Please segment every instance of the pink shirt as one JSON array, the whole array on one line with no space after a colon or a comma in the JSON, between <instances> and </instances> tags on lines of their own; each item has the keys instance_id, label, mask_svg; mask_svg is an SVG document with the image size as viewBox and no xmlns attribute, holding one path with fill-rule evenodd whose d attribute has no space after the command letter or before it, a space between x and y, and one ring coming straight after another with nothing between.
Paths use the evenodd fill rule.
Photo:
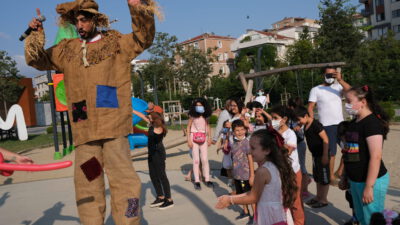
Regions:
<instances>
[{"instance_id":1,"label":"pink shirt","mask_svg":"<svg viewBox=\"0 0 400 225\"><path fill-rule=\"evenodd\" d=\"M201 116L197 118L193 118L191 128L191 133L201 132L202 133L206 133L206 119L205 121L204 117Z\"/></svg>"}]
</instances>

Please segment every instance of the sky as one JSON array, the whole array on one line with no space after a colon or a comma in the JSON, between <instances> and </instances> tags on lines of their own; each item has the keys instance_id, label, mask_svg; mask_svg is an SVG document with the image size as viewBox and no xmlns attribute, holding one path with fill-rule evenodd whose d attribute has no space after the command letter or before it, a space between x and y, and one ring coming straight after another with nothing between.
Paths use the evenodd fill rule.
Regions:
<instances>
[{"instance_id":1,"label":"sky","mask_svg":"<svg viewBox=\"0 0 400 225\"><path fill-rule=\"evenodd\" d=\"M166 32L172 35L176 35L179 42L186 40L206 32L213 32L218 35L229 36L236 38L245 33L247 29L261 29L271 28L271 24L286 17L305 17L314 19L318 19L319 15L318 7L320 0L204 0L200 1L188 0L158 0L165 16L164 21L156 21L156 30L160 32ZM65 0L3 0L0 12L0 50L5 50L16 62L21 74L27 77L32 77L43 73L32 68L26 65L24 57L24 44L18 40L19 36L28 28L28 23L36 14L35 8L40 8L43 14L47 19L44 23L46 35L46 47L50 47L53 44L57 30L57 15L55 8L57 4L65 2ZM118 30L122 33L131 33L130 17L128 8L125 0L97 0L101 12L107 14L111 20L118 19L118 22L112 24L112 29ZM149 53L144 52L137 59L145 59L149 57ZM351 4L358 5L358 0L351 0Z\"/></svg>"}]
</instances>

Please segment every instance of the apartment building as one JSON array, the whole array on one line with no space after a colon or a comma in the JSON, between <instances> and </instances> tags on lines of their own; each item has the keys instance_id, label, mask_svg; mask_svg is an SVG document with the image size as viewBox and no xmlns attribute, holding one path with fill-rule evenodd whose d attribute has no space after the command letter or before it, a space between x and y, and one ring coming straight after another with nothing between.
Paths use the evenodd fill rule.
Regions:
<instances>
[{"instance_id":1,"label":"apartment building","mask_svg":"<svg viewBox=\"0 0 400 225\"><path fill-rule=\"evenodd\" d=\"M48 81L47 74L42 74L44 75L39 75L33 78L33 83L35 92L34 94L36 99L39 99L49 92Z\"/></svg>"},{"instance_id":2,"label":"apartment building","mask_svg":"<svg viewBox=\"0 0 400 225\"><path fill-rule=\"evenodd\" d=\"M270 32L298 40L306 27L308 28L308 31L311 38L313 38L317 33L320 27L317 20L307 18L295 17L285 17L285 18L279 21L272 24L272 29L267 29L263 31L268 32Z\"/></svg>"},{"instance_id":3,"label":"apartment building","mask_svg":"<svg viewBox=\"0 0 400 225\"><path fill-rule=\"evenodd\" d=\"M370 24L372 28L369 32L369 37L375 40L386 34L389 30L393 30L396 39L400 41L400 0L359 0L360 3L364 4L364 9L361 10L361 15L368 19L368 23Z\"/></svg>"},{"instance_id":4,"label":"apartment building","mask_svg":"<svg viewBox=\"0 0 400 225\"><path fill-rule=\"evenodd\" d=\"M235 40L236 39L228 36L222 36L216 35L212 33L205 33L180 43L179 44L183 49L191 47L199 49L205 52L210 48L214 50L213 53L216 57L216 61L213 62L212 65L213 70L210 76L221 75L228 76L234 67L234 60L235 56L230 47ZM181 64L183 63L179 57L176 57L177 64Z\"/></svg>"}]
</instances>

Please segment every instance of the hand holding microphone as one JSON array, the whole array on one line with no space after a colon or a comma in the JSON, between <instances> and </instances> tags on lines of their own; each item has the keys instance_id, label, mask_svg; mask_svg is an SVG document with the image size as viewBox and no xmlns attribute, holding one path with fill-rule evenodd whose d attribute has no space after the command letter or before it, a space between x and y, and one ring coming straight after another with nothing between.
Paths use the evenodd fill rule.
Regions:
<instances>
[{"instance_id":1,"label":"hand holding microphone","mask_svg":"<svg viewBox=\"0 0 400 225\"><path fill-rule=\"evenodd\" d=\"M41 15L40 9L37 8L36 10L37 14L37 18L32 19L32 20L29 24L29 28L20 36L19 40L22 41L28 36L29 36L32 31L35 30L41 30L43 29L42 22L44 22L46 20L45 16Z\"/></svg>"}]
</instances>

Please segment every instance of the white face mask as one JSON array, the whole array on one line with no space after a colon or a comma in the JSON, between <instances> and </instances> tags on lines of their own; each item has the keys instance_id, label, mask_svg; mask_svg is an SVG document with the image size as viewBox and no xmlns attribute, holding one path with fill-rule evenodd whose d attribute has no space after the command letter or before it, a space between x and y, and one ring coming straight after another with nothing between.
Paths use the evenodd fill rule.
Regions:
<instances>
[{"instance_id":1,"label":"white face mask","mask_svg":"<svg viewBox=\"0 0 400 225\"><path fill-rule=\"evenodd\" d=\"M353 105L348 103L345 103L345 110L346 110L348 114L353 115L357 115L359 110L353 109Z\"/></svg>"},{"instance_id":2,"label":"white face mask","mask_svg":"<svg viewBox=\"0 0 400 225\"><path fill-rule=\"evenodd\" d=\"M325 82L328 84L333 84L335 80L335 78L325 78Z\"/></svg>"},{"instance_id":3,"label":"white face mask","mask_svg":"<svg viewBox=\"0 0 400 225\"><path fill-rule=\"evenodd\" d=\"M281 128L280 122L281 124L281 120L271 120L271 124L272 126L275 130L279 130L280 126Z\"/></svg>"},{"instance_id":4,"label":"white face mask","mask_svg":"<svg viewBox=\"0 0 400 225\"><path fill-rule=\"evenodd\" d=\"M258 92L258 96L263 96L264 94L264 92L260 92L262 91Z\"/></svg>"}]
</instances>

